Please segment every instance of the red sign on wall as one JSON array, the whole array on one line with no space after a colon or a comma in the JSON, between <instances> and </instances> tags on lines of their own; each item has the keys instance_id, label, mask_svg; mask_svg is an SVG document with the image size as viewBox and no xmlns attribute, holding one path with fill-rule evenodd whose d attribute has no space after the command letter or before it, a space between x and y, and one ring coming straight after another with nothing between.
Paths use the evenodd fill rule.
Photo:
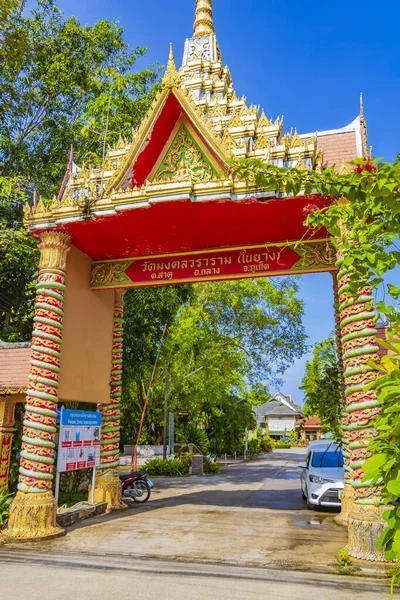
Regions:
<instances>
[{"instance_id":1,"label":"red sign on wall","mask_svg":"<svg viewBox=\"0 0 400 600\"><path fill-rule=\"evenodd\" d=\"M120 287L141 287L163 285L178 283L194 283L198 281L212 281L260 277L283 274L328 271L335 270L336 253L327 240L312 240L296 245L291 243L272 245L267 244L263 245L201 251L167 255L134 257L125 259L94 262L92 266L91 281L92 288L102 289Z\"/></svg>"},{"instance_id":2,"label":"red sign on wall","mask_svg":"<svg viewBox=\"0 0 400 600\"><path fill-rule=\"evenodd\" d=\"M169 257L133 259L132 263L124 272L133 283L140 284L170 283L182 281L192 281L217 278L226 279L247 276L259 276L263 274L267 275L271 272L288 271L300 260L301 256L289 246L273 246L248 249L238 249L220 250L212 252L203 252L180 255Z\"/></svg>"}]
</instances>

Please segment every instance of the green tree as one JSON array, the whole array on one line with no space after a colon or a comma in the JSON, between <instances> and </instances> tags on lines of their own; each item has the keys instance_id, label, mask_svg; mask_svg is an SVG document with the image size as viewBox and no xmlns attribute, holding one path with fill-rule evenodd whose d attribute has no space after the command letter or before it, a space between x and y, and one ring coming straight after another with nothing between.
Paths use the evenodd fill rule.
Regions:
<instances>
[{"instance_id":1,"label":"green tree","mask_svg":"<svg viewBox=\"0 0 400 600\"><path fill-rule=\"evenodd\" d=\"M157 70L151 69L134 73L135 62L147 50L138 46L131 52L123 39L123 28L118 23L105 20L99 21L92 26L82 26L75 17L65 18L54 0L38 0L30 15L24 15L25 2L12 2L3 9L6 17L0 24L0 96L2 100L0 108L0 173L4 176L16 175L23 178L27 185L45 195L57 193L66 165L69 149L72 144L80 161L88 155L101 155L107 118L110 122L107 143L115 143L119 136L129 136L131 129L139 124L152 99L152 89L157 77Z\"/></svg>"},{"instance_id":2,"label":"green tree","mask_svg":"<svg viewBox=\"0 0 400 600\"><path fill-rule=\"evenodd\" d=\"M35 292L34 278L38 257L35 239L29 235L23 225L20 217L22 204L25 200L25 195L19 180L0 177L0 333L0 338L11 341L29 339L31 335L31 320L33 316L33 300Z\"/></svg>"},{"instance_id":3,"label":"green tree","mask_svg":"<svg viewBox=\"0 0 400 600\"><path fill-rule=\"evenodd\" d=\"M164 344L149 404L141 442L158 443L162 434L165 370L168 365L170 383L169 406L176 416L176 430L190 423L204 426L215 449L232 448L233 441L242 440L245 428L253 425L252 396L248 394L248 381L259 378L275 382L288 364L305 351L305 336L301 320L303 308L297 297L297 281L291 278L274 282L264 279L137 290L127 292L125 304L125 345L123 399L123 441L134 440L144 400L143 390L148 385L158 345L165 325L169 325L169 332ZM253 386L258 393L267 393L267 386ZM193 376L183 379L193 371L197 371Z\"/></svg>"},{"instance_id":4,"label":"green tree","mask_svg":"<svg viewBox=\"0 0 400 600\"><path fill-rule=\"evenodd\" d=\"M0 8L0 296L0 336L7 340L16 341L30 338L32 328L34 285L38 256L35 239L27 234L22 223L22 204L31 198L33 189L46 196L58 193L68 160L69 148L73 146L78 161L99 161L105 143L114 144L121 135L129 138L132 128L137 126L143 117L152 99L154 85L157 79L157 68L135 71L135 61L145 53L145 48L138 47L131 51L123 39L123 28L117 23L104 20L85 27L74 17L65 19L54 0L37 0L31 14L26 14L24 0L2 0Z\"/></svg>"},{"instance_id":5,"label":"green tree","mask_svg":"<svg viewBox=\"0 0 400 600\"><path fill-rule=\"evenodd\" d=\"M270 400L271 400L272 396L267 385L257 382L251 385L248 390L246 394L246 398L249 403L253 406L259 406Z\"/></svg>"},{"instance_id":6,"label":"green tree","mask_svg":"<svg viewBox=\"0 0 400 600\"><path fill-rule=\"evenodd\" d=\"M128 290L124 300L124 345L121 438L122 443L136 441L137 431L143 408L145 398L158 348L165 327L170 328L174 321L181 307L191 298L193 291L191 286L180 285L154 288L143 288ZM158 443L160 438L163 415L162 401L154 402L154 392L150 399L142 438L142 442ZM163 376L163 371L158 368L156 384L160 396L162 396ZM153 423L157 425L155 429L151 428Z\"/></svg>"},{"instance_id":7,"label":"green tree","mask_svg":"<svg viewBox=\"0 0 400 600\"><path fill-rule=\"evenodd\" d=\"M279 376L294 359L302 355L305 349L305 337L302 321L303 306L297 297L297 281L291 277L284 280L259 279L194 285L194 296L180 311L170 330L163 359L164 364L170 364L171 381L177 381L189 373L202 369L170 390L170 406L180 418L181 426L187 421L204 424L218 452L224 447L232 449L233 440L242 439L246 427L253 425L252 403L254 392L268 394L267 387L254 386L252 394L249 390L252 381L264 380L269 383L279 382ZM161 381L156 390L161 408L163 385ZM234 431L237 425L240 429L240 434Z\"/></svg>"},{"instance_id":8,"label":"green tree","mask_svg":"<svg viewBox=\"0 0 400 600\"><path fill-rule=\"evenodd\" d=\"M302 381L301 389L305 391L305 404L303 410L304 416L311 417L317 415L320 419L322 428L324 432L333 432L336 440L341 441L341 423L340 418L341 408L340 385L340 379L337 355L336 350L336 340L333 336L316 345L313 352L313 356L311 360L307 362L304 377Z\"/></svg>"}]
</instances>

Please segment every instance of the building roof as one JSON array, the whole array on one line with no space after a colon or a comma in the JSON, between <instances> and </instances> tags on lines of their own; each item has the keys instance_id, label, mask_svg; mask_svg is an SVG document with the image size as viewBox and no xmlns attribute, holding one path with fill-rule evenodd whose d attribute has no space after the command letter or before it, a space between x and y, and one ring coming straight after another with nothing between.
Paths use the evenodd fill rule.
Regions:
<instances>
[{"instance_id":1,"label":"building roof","mask_svg":"<svg viewBox=\"0 0 400 600\"><path fill-rule=\"evenodd\" d=\"M362 119L360 114L348 125L343 128L316 132L313 134L302 134L300 138L307 138L311 135L315 135L317 140L317 152L321 152L323 157L321 167L325 169L335 165L338 172L348 172L348 167L347 163L358 157L362 157L365 151L365 143L363 134Z\"/></svg>"},{"instance_id":2,"label":"building roof","mask_svg":"<svg viewBox=\"0 0 400 600\"><path fill-rule=\"evenodd\" d=\"M303 428L307 429L311 428L315 429L316 428L320 428L321 426L320 419L317 417L311 417L303 422L302 424Z\"/></svg>"},{"instance_id":3,"label":"building roof","mask_svg":"<svg viewBox=\"0 0 400 600\"><path fill-rule=\"evenodd\" d=\"M89 171L84 165L80 168L74 163L72 153L59 196L49 203L35 201L33 209L26 205L25 212L26 222L36 229L54 226L61 218L64 227L82 216L77 198L94 193L97 188L104 188L107 193L101 195L96 205L96 217L119 217L121 211L146 207L164 197L181 198L190 182L210 187L197 187L195 197L203 200L217 191L226 195L230 178L229 160L233 158L254 158L279 167L295 167L301 170L315 170L319 172L335 163L340 170L342 163L364 155L367 146L365 120L361 101L359 114L351 124L341 129L314 132L310 134L299 134L296 129L285 130L283 116L270 117L258 106L248 104L245 96L237 96L229 68L224 65L213 22L212 0L197 0L193 35L185 41L182 65L177 69L171 48L168 66L160 90L141 125L129 140L120 138L114 147L108 149L103 165ZM188 160L182 159L180 166L173 164L171 168L158 170L162 156L177 119L182 115L186 125L190 122L200 134L210 154L214 154L221 169L209 170L199 182L199 173ZM238 184L232 181L233 192L238 193ZM68 230L76 240L76 234L70 226ZM281 192L270 192L281 197ZM160 130L167 135L160 137Z\"/></svg>"},{"instance_id":4,"label":"building roof","mask_svg":"<svg viewBox=\"0 0 400 600\"><path fill-rule=\"evenodd\" d=\"M26 390L28 383L28 378L30 366L30 353L31 355L30 343L16 344L7 344L0 341L0 394L12 394L21 393Z\"/></svg>"},{"instance_id":5,"label":"building roof","mask_svg":"<svg viewBox=\"0 0 400 600\"><path fill-rule=\"evenodd\" d=\"M290 396L286 396L280 392L277 392L272 398L261 405L252 407L258 421L263 420L268 416L297 416L301 414L293 403Z\"/></svg>"},{"instance_id":6,"label":"building roof","mask_svg":"<svg viewBox=\"0 0 400 600\"><path fill-rule=\"evenodd\" d=\"M268 416L294 416L302 414L296 409L294 409L294 410L284 406L276 406L269 411Z\"/></svg>"}]
</instances>

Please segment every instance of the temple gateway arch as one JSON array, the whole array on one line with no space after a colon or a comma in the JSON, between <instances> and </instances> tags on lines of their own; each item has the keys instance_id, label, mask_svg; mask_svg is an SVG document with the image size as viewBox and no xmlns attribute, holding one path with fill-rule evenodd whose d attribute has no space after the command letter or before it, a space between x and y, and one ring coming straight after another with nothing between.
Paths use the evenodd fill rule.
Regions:
<instances>
[{"instance_id":1,"label":"temple gateway arch","mask_svg":"<svg viewBox=\"0 0 400 600\"><path fill-rule=\"evenodd\" d=\"M375 375L362 368L370 358L378 360L372 301L368 285L355 297L348 292L348 273L343 270L326 231L310 232L304 225L304 208L311 202L321 208L331 201L317 196L287 197L284 193L254 189L231 175L231 158L252 157L283 168L321 171L335 163L340 173L349 170L347 162L368 152L363 109L347 127L322 132L284 133L282 118L270 119L265 113L236 95L229 69L224 65L214 30L211 0L197 0L193 36L185 40L182 66L178 70L171 50L161 89L139 128L129 140L120 138L99 168L78 167L71 156L60 193L51 203L38 202L25 208L25 224L39 241L40 260L30 364L29 384L26 400L18 492L11 506L7 535L15 539L48 538L62 533L56 522L56 503L52 492L57 402L92 402L102 408L101 464L96 481L96 499L108 502L109 510L123 508L118 474L124 292L126 288L330 271L337 300L336 313L346 392L343 420L346 481L340 520L348 525L350 555L369 560L383 560L383 555L376 550L375 541L384 527L379 490L363 482L362 464L369 452L364 443L373 433L372 422L379 409L375 392L365 388ZM8 464L10 452L3 452L1 461Z\"/></svg>"}]
</instances>

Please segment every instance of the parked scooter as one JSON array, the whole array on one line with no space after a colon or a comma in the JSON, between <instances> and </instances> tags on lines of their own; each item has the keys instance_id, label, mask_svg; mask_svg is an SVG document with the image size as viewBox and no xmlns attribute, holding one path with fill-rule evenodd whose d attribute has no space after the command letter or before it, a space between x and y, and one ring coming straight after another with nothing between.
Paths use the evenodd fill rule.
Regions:
<instances>
[{"instance_id":1,"label":"parked scooter","mask_svg":"<svg viewBox=\"0 0 400 600\"><path fill-rule=\"evenodd\" d=\"M128 497L139 503L144 503L150 498L151 488L155 486L151 481L147 479L147 474L144 470L127 474L123 474L119 476L122 486L122 491L123 497Z\"/></svg>"}]
</instances>

